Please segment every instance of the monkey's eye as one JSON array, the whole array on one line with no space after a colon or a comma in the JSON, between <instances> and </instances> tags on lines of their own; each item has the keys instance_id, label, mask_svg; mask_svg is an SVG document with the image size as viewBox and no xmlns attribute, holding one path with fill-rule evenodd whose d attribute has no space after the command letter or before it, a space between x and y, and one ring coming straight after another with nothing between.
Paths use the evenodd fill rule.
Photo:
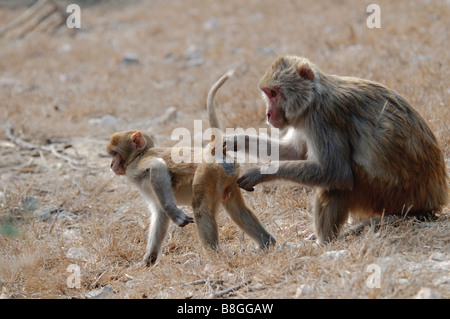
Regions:
<instances>
[{"instance_id":1,"label":"monkey's eye","mask_svg":"<svg viewBox=\"0 0 450 319\"><path fill-rule=\"evenodd\" d=\"M271 90L270 93L271 97L274 98L277 96L277 92L275 90Z\"/></svg>"},{"instance_id":2,"label":"monkey's eye","mask_svg":"<svg viewBox=\"0 0 450 319\"><path fill-rule=\"evenodd\" d=\"M110 150L109 153L111 156L114 156L118 153L112 150Z\"/></svg>"}]
</instances>

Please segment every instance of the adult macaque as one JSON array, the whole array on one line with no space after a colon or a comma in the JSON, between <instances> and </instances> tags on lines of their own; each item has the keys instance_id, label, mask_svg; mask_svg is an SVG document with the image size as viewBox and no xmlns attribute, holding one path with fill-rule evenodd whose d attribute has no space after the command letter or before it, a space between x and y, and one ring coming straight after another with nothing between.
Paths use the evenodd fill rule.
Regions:
<instances>
[{"instance_id":1,"label":"adult macaque","mask_svg":"<svg viewBox=\"0 0 450 319\"><path fill-rule=\"evenodd\" d=\"M193 205L194 217L203 246L217 250L219 245L216 213L222 204L234 222L262 248L275 244L275 239L266 231L252 211L245 203L237 183L239 169L237 164L224 161L210 161L198 163L194 159L194 150L190 150L191 161L185 162L174 162L172 155L172 148L155 147L150 137L138 131L126 131L113 134L107 149L112 158L111 169L116 175L124 175L137 187L148 202L151 216L147 250L143 260L144 264L150 265L156 262L160 252L162 242L166 234L170 220L182 227L194 221L178 208L177 204ZM214 109L213 100L216 92L230 76L229 72L221 78L210 90L207 102L208 116L212 127L218 127L218 121ZM209 156L224 156L214 150L211 142L203 152Z\"/></svg>"},{"instance_id":2,"label":"adult macaque","mask_svg":"<svg viewBox=\"0 0 450 319\"><path fill-rule=\"evenodd\" d=\"M263 77L259 85L267 104L266 114L268 123L277 128L288 129L285 137L279 143L280 161L276 173L264 174L263 166L248 169L238 181L239 186L249 191L257 184L277 179L294 181L317 189L314 210L315 233L319 243L325 243L335 238L350 215L358 220L379 216L429 216L441 210L447 201L447 177L443 154L434 135L424 120L410 104L396 92L378 83L353 77L344 77L323 73L307 59L294 56L287 56L276 59ZM226 144L233 143L235 150L246 142L272 144L265 137L237 135L227 137Z\"/></svg>"}]
</instances>

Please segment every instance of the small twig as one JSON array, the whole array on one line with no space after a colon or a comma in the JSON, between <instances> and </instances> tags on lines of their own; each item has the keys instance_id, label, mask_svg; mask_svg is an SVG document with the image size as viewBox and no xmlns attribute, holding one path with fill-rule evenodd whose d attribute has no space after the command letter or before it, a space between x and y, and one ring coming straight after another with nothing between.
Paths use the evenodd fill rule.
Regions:
<instances>
[{"instance_id":1,"label":"small twig","mask_svg":"<svg viewBox=\"0 0 450 319\"><path fill-rule=\"evenodd\" d=\"M51 225L49 230L49 234L51 234L55 224L58 218L59 214L61 211L61 209L58 209L58 210Z\"/></svg>"},{"instance_id":2,"label":"small twig","mask_svg":"<svg viewBox=\"0 0 450 319\"><path fill-rule=\"evenodd\" d=\"M41 0L43 1L38 1L37 3L26 10L18 17L9 23L3 28L0 31L0 36L10 30L16 27L30 19L31 17L37 13L40 9L46 5L46 0Z\"/></svg>"},{"instance_id":3,"label":"small twig","mask_svg":"<svg viewBox=\"0 0 450 319\"><path fill-rule=\"evenodd\" d=\"M14 131L14 127L10 124L12 123L8 123L8 125L5 131L5 133L8 139L14 143L22 147L22 148L31 149L38 149L41 148L37 145L24 141L18 137L14 136L13 131Z\"/></svg>"},{"instance_id":4,"label":"small twig","mask_svg":"<svg viewBox=\"0 0 450 319\"><path fill-rule=\"evenodd\" d=\"M76 166L81 166L85 164L84 162L79 161L72 159L69 157L61 154L56 151L53 145L52 144L49 148L52 153L55 157L60 158Z\"/></svg>"},{"instance_id":5,"label":"small twig","mask_svg":"<svg viewBox=\"0 0 450 319\"><path fill-rule=\"evenodd\" d=\"M181 286L198 285L209 283L219 284L223 284L224 280L218 279L202 279L200 280L199 280L184 284Z\"/></svg>"},{"instance_id":6,"label":"small twig","mask_svg":"<svg viewBox=\"0 0 450 319\"><path fill-rule=\"evenodd\" d=\"M132 276L125 273L124 276L131 280L132 280L136 279Z\"/></svg>"},{"instance_id":7,"label":"small twig","mask_svg":"<svg viewBox=\"0 0 450 319\"><path fill-rule=\"evenodd\" d=\"M95 288L95 287L98 282L106 272L106 270L90 285L91 288Z\"/></svg>"},{"instance_id":8,"label":"small twig","mask_svg":"<svg viewBox=\"0 0 450 319\"><path fill-rule=\"evenodd\" d=\"M42 150L38 150L41 160L43 161L45 165L49 165L47 163L47 161Z\"/></svg>"},{"instance_id":9,"label":"small twig","mask_svg":"<svg viewBox=\"0 0 450 319\"><path fill-rule=\"evenodd\" d=\"M28 34L32 34L38 32L46 32L46 31L63 25L69 15L53 0L39 0L20 15L10 22L7 25L0 29L0 37L6 34L12 34L12 35L20 38Z\"/></svg>"},{"instance_id":10,"label":"small twig","mask_svg":"<svg viewBox=\"0 0 450 319\"><path fill-rule=\"evenodd\" d=\"M217 292L210 295L209 298L212 299L220 297L229 293L237 290L244 286L248 285L251 281L252 280L246 280L246 281L240 284L224 290L220 291Z\"/></svg>"},{"instance_id":11,"label":"small twig","mask_svg":"<svg viewBox=\"0 0 450 319\"><path fill-rule=\"evenodd\" d=\"M67 162L72 168L77 169L83 169L86 165L85 161L81 161L73 159L68 156L61 154L55 149L54 145L47 146L41 145L37 145L23 140L19 137L14 135L14 128L10 122L5 131L6 135L9 140L23 148L28 149L34 149L38 150L42 158L41 151L51 152L54 156Z\"/></svg>"},{"instance_id":12,"label":"small twig","mask_svg":"<svg viewBox=\"0 0 450 319\"><path fill-rule=\"evenodd\" d=\"M55 214L54 220L51 225L50 227L49 234L51 234L55 224L61 211L63 211L63 209L62 208L58 208L56 215ZM61 203L60 207L64 207L66 200L63 200L62 205Z\"/></svg>"}]
</instances>

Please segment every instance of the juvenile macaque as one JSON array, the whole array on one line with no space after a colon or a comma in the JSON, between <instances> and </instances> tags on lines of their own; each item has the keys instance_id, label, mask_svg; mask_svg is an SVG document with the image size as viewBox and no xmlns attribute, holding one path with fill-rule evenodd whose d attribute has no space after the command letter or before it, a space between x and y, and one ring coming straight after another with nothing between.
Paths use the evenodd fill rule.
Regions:
<instances>
[{"instance_id":1,"label":"juvenile macaque","mask_svg":"<svg viewBox=\"0 0 450 319\"><path fill-rule=\"evenodd\" d=\"M380 84L362 79L325 74L307 59L294 56L287 56L276 59L263 77L259 85L267 105L266 113L268 123L277 128L287 129L287 133L279 143L280 160L277 172L273 174L264 174L263 166L251 168L238 180L239 187L251 191L256 184L277 179L294 181L317 189L314 207L314 223L316 237L319 243L325 243L335 238L350 215L357 220L380 216L392 217L409 215L419 217L430 216L441 210L447 201L447 177L443 154L434 135L422 117L407 101L394 91ZM227 137L226 143L236 150L243 145L265 143L272 145L265 137L237 135Z\"/></svg>"},{"instance_id":2,"label":"juvenile macaque","mask_svg":"<svg viewBox=\"0 0 450 319\"><path fill-rule=\"evenodd\" d=\"M190 150L191 160L179 163L172 159L172 148L155 147L150 137L138 131L126 131L113 134L107 149L112 158L111 169L116 175L125 175L131 182L135 184L148 202L151 214L151 218L147 249L142 263L149 265L154 264L157 260L170 220L182 227L194 221L178 208L176 204L192 205L194 213L194 219L197 226L201 241L205 248L218 249L219 245L216 214L221 204L236 224L263 248L276 243L275 239L266 231L252 211L245 203L237 183L239 172L238 165L233 162L218 161L211 161L198 163L194 159L194 149ZM218 122L213 103L215 93L230 76L230 72L221 78L211 89L208 95L207 106L210 125L217 128ZM211 143L203 150L210 156L223 156L223 152L216 152ZM218 145L222 146L222 140Z\"/></svg>"}]
</instances>

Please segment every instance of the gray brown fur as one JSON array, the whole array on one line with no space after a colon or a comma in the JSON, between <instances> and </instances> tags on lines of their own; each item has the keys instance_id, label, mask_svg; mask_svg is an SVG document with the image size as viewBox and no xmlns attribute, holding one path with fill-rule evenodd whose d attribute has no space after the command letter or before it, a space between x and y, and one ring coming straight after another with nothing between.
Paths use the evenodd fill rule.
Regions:
<instances>
[{"instance_id":1,"label":"gray brown fur","mask_svg":"<svg viewBox=\"0 0 450 319\"><path fill-rule=\"evenodd\" d=\"M428 216L440 211L447 201L447 176L443 154L433 133L418 112L396 92L378 83L357 78L325 74L304 57L279 57L272 65L262 79L260 85L266 94L268 119L278 127L289 129L288 137L280 141L280 158L279 169L275 174L263 175L259 167L248 170L238 181L240 187L250 190L259 183L276 179L289 180L317 188L314 212L315 231L319 242L323 243L333 239L350 214L358 219L379 215ZM228 142L236 144L239 139L263 139L259 137L236 136L227 138ZM273 89L273 97L269 96Z\"/></svg>"},{"instance_id":2,"label":"gray brown fur","mask_svg":"<svg viewBox=\"0 0 450 319\"><path fill-rule=\"evenodd\" d=\"M129 180L134 183L148 202L151 215L148 243L146 253L143 259L143 264L152 265L157 261L163 240L166 234L170 220L182 227L194 221L178 208L177 204L192 205L200 239L205 248L219 249L218 230L216 219L216 213L222 204L234 222L262 248L275 244L275 240L265 229L249 207L245 203L237 183L239 175L238 165L231 163L203 162L198 165L194 159L194 150L191 150L191 162L175 163L172 158L172 148L165 148L155 147L150 137L138 131L116 132L111 138L107 150L112 157L111 168L117 175L126 175ZM212 127L218 127L218 122L214 112L209 112L214 109L213 101L215 93L229 77L229 72L217 82L211 89L207 99L208 115L214 114L214 118L210 118ZM206 147L205 152L213 156L213 148L212 143Z\"/></svg>"}]
</instances>

